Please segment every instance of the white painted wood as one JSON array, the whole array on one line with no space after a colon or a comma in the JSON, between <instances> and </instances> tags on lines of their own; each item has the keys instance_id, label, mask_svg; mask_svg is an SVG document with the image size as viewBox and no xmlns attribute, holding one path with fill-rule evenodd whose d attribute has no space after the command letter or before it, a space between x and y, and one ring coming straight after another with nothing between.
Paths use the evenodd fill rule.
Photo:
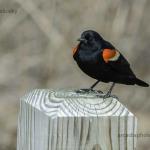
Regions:
<instances>
[{"instance_id":1,"label":"white painted wood","mask_svg":"<svg viewBox=\"0 0 150 150\"><path fill-rule=\"evenodd\" d=\"M17 150L135 150L136 144L136 137L132 136L135 135L137 131L137 121L136 117L115 98L111 97L106 99L101 98L102 95L95 93L77 93L73 90L42 90L38 89L40 90L35 90L26 95L21 99L20 106L20 111L18 125ZM124 134L121 137L120 134ZM126 134L130 134L127 137Z\"/></svg>"}]
</instances>

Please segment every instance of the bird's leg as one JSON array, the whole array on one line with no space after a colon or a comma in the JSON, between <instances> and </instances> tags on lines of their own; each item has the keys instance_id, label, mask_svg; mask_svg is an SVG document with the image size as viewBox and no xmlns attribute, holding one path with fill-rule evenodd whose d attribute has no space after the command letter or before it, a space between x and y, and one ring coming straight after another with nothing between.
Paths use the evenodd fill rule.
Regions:
<instances>
[{"instance_id":1,"label":"bird's leg","mask_svg":"<svg viewBox=\"0 0 150 150\"><path fill-rule=\"evenodd\" d=\"M104 92L100 91L95 91L93 88L101 81L97 80L89 89L81 89L78 91L76 92L83 92L81 93L86 92L84 93L91 92L96 92L97 94L102 93Z\"/></svg>"},{"instance_id":2,"label":"bird's leg","mask_svg":"<svg viewBox=\"0 0 150 150\"><path fill-rule=\"evenodd\" d=\"M115 85L115 83L113 82L109 90L105 96L104 94L104 98L110 97L112 91Z\"/></svg>"},{"instance_id":3,"label":"bird's leg","mask_svg":"<svg viewBox=\"0 0 150 150\"><path fill-rule=\"evenodd\" d=\"M92 89L101 81L97 80L90 88L90 90L94 90Z\"/></svg>"},{"instance_id":4,"label":"bird's leg","mask_svg":"<svg viewBox=\"0 0 150 150\"><path fill-rule=\"evenodd\" d=\"M103 92L99 90L100 91L96 91L92 89L101 81L98 80L90 87L90 91L93 91L97 93L97 94L102 93L103 93Z\"/></svg>"}]
</instances>

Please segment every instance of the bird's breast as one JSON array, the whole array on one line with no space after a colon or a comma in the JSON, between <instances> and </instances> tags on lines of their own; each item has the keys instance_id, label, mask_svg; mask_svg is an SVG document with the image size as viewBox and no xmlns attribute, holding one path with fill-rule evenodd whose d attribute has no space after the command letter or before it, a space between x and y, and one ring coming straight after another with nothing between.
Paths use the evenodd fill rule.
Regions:
<instances>
[{"instance_id":1,"label":"bird's breast","mask_svg":"<svg viewBox=\"0 0 150 150\"><path fill-rule=\"evenodd\" d=\"M83 51L79 51L78 56L79 59L78 60L84 63L91 64L97 64L99 62L100 58L101 58L100 53L99 51L93 52Z\"/></svg>"},{"instance_id":2,"label":"bird's breast","mask_svg":"<svg viewBox=\"0 0 150 150\"><path fill-rule=\"evenodd\" d=\"M104 69L108 68L104 66L105 64L103 60L101 59L100 52L96 52L91 54L89 53L85 53L79 52L78 57L76 60L78 65L82 71L88 75L93 78L98 79L104 76L104 71L105 73Z\"/></svg>"}]
</instances>

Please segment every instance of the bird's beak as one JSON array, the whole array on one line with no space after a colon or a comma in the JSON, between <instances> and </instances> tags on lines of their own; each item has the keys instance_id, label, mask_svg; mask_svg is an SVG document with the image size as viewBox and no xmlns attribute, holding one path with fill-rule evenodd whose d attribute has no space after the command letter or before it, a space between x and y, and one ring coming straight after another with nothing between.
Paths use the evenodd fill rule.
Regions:
<instances>
[{"instance_id":1,"label":"bird's beak","mask_svg":"<svg viewBox=\"0 0 150 150\"><path fill-rule=\"evenodd\" d=\"M80 39L76 39L78 40L76 41L85 42L86 44L87 40L83 38L78 38Z\"/></svg>"}]
</instances>

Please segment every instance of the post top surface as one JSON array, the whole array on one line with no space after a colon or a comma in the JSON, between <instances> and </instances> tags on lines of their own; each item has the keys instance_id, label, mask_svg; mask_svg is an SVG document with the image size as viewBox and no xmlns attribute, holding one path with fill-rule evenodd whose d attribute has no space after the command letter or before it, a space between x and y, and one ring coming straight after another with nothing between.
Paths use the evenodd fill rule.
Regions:
<instances>
[{"instance_id":1,"label":"post top surface","mask_svg":"<svg viewBox=\"0 0 150 150\"><path fill-rule=\"evenodd\" d=\"M117 98L113 97L111 97L104 99L102 94L96 92L84 93L77 93L76 90L66 90L64 89L58 90L38 89L36 89L27 94L23 97L22 96L22 100L36 108L45 114L51 117L90 117L111 116L133 116L133 114L124 106L119 102Z\"/></svg>"}]
</instances>

